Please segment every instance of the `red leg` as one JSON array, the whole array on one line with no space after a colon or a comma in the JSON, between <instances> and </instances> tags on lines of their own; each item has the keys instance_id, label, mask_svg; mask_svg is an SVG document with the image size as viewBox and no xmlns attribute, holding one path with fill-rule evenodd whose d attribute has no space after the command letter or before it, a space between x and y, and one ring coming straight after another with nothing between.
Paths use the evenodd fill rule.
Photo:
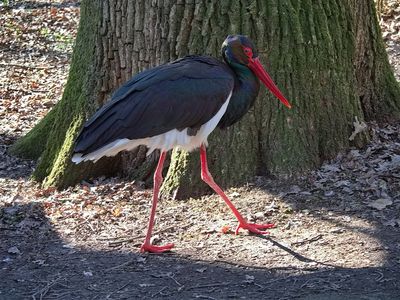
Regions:
<instances>
[{"instance_id":1,"label":"red leg","mask_svg":"<svg viewBox=\"0 0 400 300\"><path fill-rule=\"evenodd\" d=\"M142 245L140 251L143 252L147 252L160 253L171 250L175 244L168 244L164 246L159 246L151 245L150 240L153 227L156 209L159 195L159 190L163 179L162 176L162 170L164 162L166 156L166 152L161 152L158 164L156 170L154 174L154 187L153 191L152 206L148 226L148 228L144 243Z\"/></svg>"},{"instance_id":2,"label":"red leg","mask_svg":"<svg viewBox=\"0 0 400 300\"><path fill-rule=\"evenodd\" d=\"M247 223L247 222L238 211L233 204L225 194L221 188L217 185L209 172L207 162L206 149L203 144L200 149L201 171L201 176L202 180L206 182L213 190L221 196L228 206L232 211L238 220L239 222L234 234L238 234L240 228L246 229L253 233L262 234L267 234L269 233L261 230L275 227L275 224L259 224Z\"/></svg>"}]
</instances>

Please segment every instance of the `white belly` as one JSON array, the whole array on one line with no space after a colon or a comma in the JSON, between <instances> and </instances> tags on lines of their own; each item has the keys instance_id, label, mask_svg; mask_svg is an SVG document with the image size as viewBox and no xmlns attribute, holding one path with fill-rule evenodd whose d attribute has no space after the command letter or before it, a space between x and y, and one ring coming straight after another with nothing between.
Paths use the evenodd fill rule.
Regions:
<instances>
[{"instance_id":1,"label":"white belly","mask_svg":"<svg viewBox=\"0 0 400 300\"><path fill-rule=\"evenodd\" d=\"M79 153L75 154L72 158L73 163L79 163L83 161L91 160L95 162L104 156L114 156L121 151L125 150L129 151L141 145L145 145L149 148L147 155L151 153L156 149L163 151L167 151L177 147L187 151L191 151L199 147L203 144L207 145L207 137L216 127L227 109L232 92L231 92L223 105L214 117L200 127L195 136L191 136L187 134L187 128L181 131L174 129L162 134L151 137L140 139L131 140L129 139L119 139L112 142L93 152L87 154L83 156Z\"/></svg>"}]
</instances>

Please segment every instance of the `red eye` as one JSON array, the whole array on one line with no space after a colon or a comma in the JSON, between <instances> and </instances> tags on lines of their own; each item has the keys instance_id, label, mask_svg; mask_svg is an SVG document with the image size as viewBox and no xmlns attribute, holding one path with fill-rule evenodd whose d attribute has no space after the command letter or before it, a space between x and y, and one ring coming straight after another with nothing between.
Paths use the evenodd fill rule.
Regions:
<instances>
[{"instance_id":1,"label":"red eye","mask_svg":"<svg viewBox=\"0 0 400 300\"><path fill-rule=\"evenodd\" d=\"M247 47L243 47L243 49L246 55L247 56L251 58L252 58L253 54L251 49Z\"/></svg>"}]
</instances>

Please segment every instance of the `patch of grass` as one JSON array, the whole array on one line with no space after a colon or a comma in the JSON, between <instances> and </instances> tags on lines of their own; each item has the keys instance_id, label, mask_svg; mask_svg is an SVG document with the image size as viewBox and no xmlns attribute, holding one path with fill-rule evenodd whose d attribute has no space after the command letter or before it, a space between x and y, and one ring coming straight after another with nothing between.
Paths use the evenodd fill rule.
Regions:
<instances>
[{"instance_id":1,"label":"patch of grass","mask_svg":"<svg viewBox=\"0 0 400 300\"><path fill-rule=\"evenodd\" d=\"M55 50L60 51L64 51L68 49L73 46L74 40L74 36L71 34L67 32L55 32L51 30L51 29L47 27L44 27L40 29L40 35L48 41L48 42L53 43L54 49Z\"/></svg>"},{"instance_id":2,"label":"patch of grass","mask_svg":"<svg viewBox=\"0 0 400 300\"><path fill-rule=\"evenodd\" d=\"M6 30L8 30L16 35L16 37L19 37L22 33L22 31L18 23L12 20L6 20L5 25Z\"/></svg>"},{"instance_id":3,"label":"patch of grass","mask_svg":"<svg viewBox=\"0 0 400 300\"><path fill-rule=\"evenodd\" d=\"M9 6L10 5L10 1L8 0L1 0L0 3L1 6Z\"/></svg>"}]
</instances>

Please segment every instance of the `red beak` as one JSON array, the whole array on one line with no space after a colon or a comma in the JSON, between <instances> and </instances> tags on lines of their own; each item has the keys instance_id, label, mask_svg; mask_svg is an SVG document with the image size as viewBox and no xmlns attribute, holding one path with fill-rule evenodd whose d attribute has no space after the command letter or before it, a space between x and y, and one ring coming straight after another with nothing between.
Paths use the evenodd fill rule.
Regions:
<instances>
[{"instance_id":1,"label":"red beak","mask_svg":"<svg viewBox=\"0 0 400 300\"><path fill-rule=\"evenodd\" d=\"M256 58L250 61L250 62L248 66L255 74L265 85L284 105L290 109L291 107L290 103L288 101L283 95L276 85L275 84L270 76L266 71L260 62L258 57Z\"/></svg>"}]
</instances>

